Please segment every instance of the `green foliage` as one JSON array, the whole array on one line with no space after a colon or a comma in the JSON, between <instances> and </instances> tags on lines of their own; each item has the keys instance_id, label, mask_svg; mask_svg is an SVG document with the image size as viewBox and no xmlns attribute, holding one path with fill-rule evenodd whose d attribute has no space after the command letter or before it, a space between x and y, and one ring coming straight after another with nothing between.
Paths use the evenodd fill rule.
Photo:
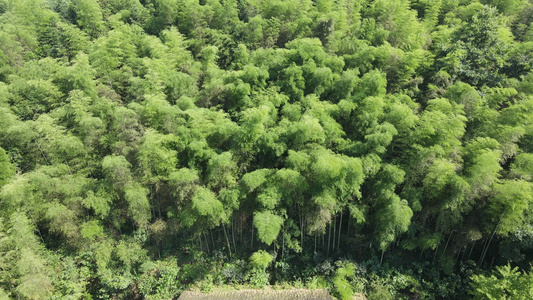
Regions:
<instances>
[{"instance_id":1,"label":"green foliage","mask_svg":"<svg viewBox=\"0 0 533 300\"><path fill-rule=\"evenodd\" d=\"M183 221L186 226L192 226L196 220L200 218L205 220L210 227L218 225L226 218L223 205L216 197L216 195L210 190L204 187L201 187L196 190L192 196L191 201L191 208L190 213L193 214L189 216Z\"/></svg>"},{"instance_id":2,"label":"green foliage","mask_svg":"<svg viewBox=\"0 0 533 300\"><path fill-rule=\"evenodd\" d=\"M354 292L347 278L355 275L355 264L349 263L345 266L337 269L333 278L333 282L335 290L341 300L353 299Z\"/></svg>"},{"instance_id":3,"label":"green foliage","mask_svg":"<svg viewBox=\"0 0 533 300\"><path fill-rule=\"evenodd\" d=\"M257 230L258 234L260 240L269 246L277 238L279 233L280 233L281 227L284 221L282 217L274 214L269 211L263 211L259 212L254 212L254 225Z\"/></svg>"},{"instance_id":4,"label":"green foliage","mask_svg":"<svg viewBox=\"0 0 533 300\"><path fill-rule=\"evenodd\" d=\"M124 197L128 205L128 212L129 216L133 219L137 226L141 227L145 227L147 225L150 218L150 208L148 200L146 196L148 191L139 184L134 184L134 185L127 187L124 192Z\"/></svg>"},{"instance_id":5,"label":"green foliage","mask_svg":"<svg viewBox=\"0 0 533 300\"><path fill-rule=\"evenodd\" d=\"M472 275L471 293L475 299L530 299L533 295L533 290L531 284L531 273L524 272L520 272L517 268L513 268L509 265L496 267L490 276L480 275Z\"/></svg>"},{"instance_id":6,"label":"green foliage","mask_svg":"<svg viewBox=\"0 0 533 300\"><path fill-rule=\"evenodd\" d=\"M252 267L253 268L257 269L264 270L270 265L273 259L273 258L270 254L263 250L259 250L251 255L249 260Z\"/></svg>"},{"instance_id":7,"label":"green foliage","mask_svg":"<svg viewBox=\"0 0 533 300\"><path fill-rule=\"evenodd\" d=\"M501 22L496 9L488 6L482 6L480 10L473 15L471 19L455 31L454 43L444 59L448 67L445 69L452 74L456 74L460 80L476 86L483 86L481 85L494 86L500 84L504 77L500 73L506 62L509 51L509 45L512 40L512 35L507 27Z\"/></svg>"},{"instance_id":8,"label":"green foliage","mask_svg":"<svg viewBox=\"0 0 533 300\"><path fill-rule=\"evenodd\" d=\"M180 292L180 288L174 283L179 280L180 268L177 266L177 262L173 259L169 259L156 263L148 262L144 263L141 268L143 272L139 279L139 288L143 295L148 299L166 299L174 297Z\"/></svg>"},{"instance_id":9,"label":"green foliage","mask_svg":"<svg viewBox=\"0 0 533 300\"><path fill-rule=\"evenodd\" d=\"M378 238L380 250L384 251L387 247L396 237L398 235L408 230L411 223L411 220L413 213L407 202L396 197L393 197L387 206L378 212L379 226L378 224L379 232Z\"/></svg>"},{"instance_id":10,"label":"green foliage","mask_svg":"<svg viewBox=\"0 0 533 300\"><path fill-rule=\"evenodd\" d=\"M130 183L131 179L131 173L130 169L131 165L124 156L106 156L102 162L102 168L106 175L109 179L111 183L118 189L122 189L126 187Z\"/></svg>"},{"instance_id":11,"label":"green foliage","mask_svg":"<svg viewBox=\"0 0 533 300\"><path fill-rule=\"evenodd\" d=\"M533 186L531 183L523 181L507 181L495 187L495 195L490 209L491 215L495 216L498 220L498 224L497 233L504 236L523 226L526 216L529 215L531 208L531 201L533 194Z\"/></svg>"},{"instance_id":12,"label":"green foliage","mask_svg":"<svg viewBox=\"0 0 533 300\"><path fill-rule=\"evenodd\" d=\"M90 35L97 36L104 29L103 22L103 17L101 9L97 1L89 0L73 0L71 5L73 6L72 8L76 15L77 22L80 27Z\"/></svg>"},{"instance_id":13,"label":"green foliage","mask_svg":"<svg viewBox=\"0 0 533 300\"><path fill-rule=\"evenodd\" d=\"M472 277L472 294L479 298L530 298L526 288L514 288L530 279L527 270L533 247L533 97L533 36L531 0L338 0L198 0L0 0L0 297L28 299L171 299L190 288L209 290L224 284L264 287L269 284L327 288L338 298L349 299L363 291L369 299L416 298L465 298ZM519 269L497 267L492 277L471 274L494 271L491 266L510 263ZM344 259L333 266L334 258Z\"/></svg>"},{"instance_id":14,"label":"green foliage","mask_svg":"<svg viewBox=\"0 0 533 300\"><path fill-rule=\"evenodd\" d=\"M7 183L14 175L15 171L11 163L9 158L4 149L0 148L0 187Z\"/></svg>"}]
</instances>

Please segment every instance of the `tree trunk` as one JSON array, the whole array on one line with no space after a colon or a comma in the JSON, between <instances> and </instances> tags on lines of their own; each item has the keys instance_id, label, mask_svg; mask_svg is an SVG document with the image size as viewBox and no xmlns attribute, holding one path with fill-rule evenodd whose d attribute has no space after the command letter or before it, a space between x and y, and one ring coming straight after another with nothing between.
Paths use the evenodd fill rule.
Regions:
<instances>
[{"instance_id":1,"label":"tree trunk","mask_svg":"<svg viewBox=\"0 0 533 300\"><path fill-rule=\"evenodd\" d=\"M346 239L350 238L349 237L349 231L351 223L351 219L352 219L351 215L349 213L349 217L347 226Z\"/></svg>"},{"instance_id":2,"label":"tree trunk","mask_svg":"<svg viewBox=\"0 0 533 300\"><path fill-rule=\"evenodd\" d=\"M501 217L495 228L482 254L482 256L479 265L480 266L482 265L483 261L484 260L489 247L492 240L496 232L501 220Z\"/></svg>"},{"instance_id":3,"label":"tree trunk","mask_svg":"<svg viewBox=\"0 0 533 300\"><path fill-rule=\"evenodd\" d=\"M341 249L340 248L340 240L341 236L342 222L343 214L341 210L340 218L338 234L337 245L337 250Z\"/></svg>"},{"instance_id":4,"label":"tree trunk","mask_svg":"<svg viewBox=\"0 0 533 300\"><path fill-rule=\"evenodd\" d=\"M443 257L445 254L450 240L453 233L453 230L452 230L447 240L447 242L444 249L443 253L441 257Z\"/></svg>"},{"instance_id":5,"label":"tree trunk","mask_svg":"<svg viewBox=\"0 0 533 300\"><path fill-rule=\"evenodd\" d=\"M336 218L337 218L335 214L333 225L333 237L332 250L333 254L335 251L336 235Z\"/></svg>"},{"instance_id":6,"label":"tree trunk","mask_svg":"<svg viewBox=\"0 0 533 300\"><path fill-rule=\"evenodd\" d=\"M203 235L206 242L206 244L207 252L210 253L209 242L209 241L206 234L205 233L204 231Z\"/></svg>"},{"instance_id":7,"label":"tree trunk","mask_svg":"<svg viewBox=\"0 0 533 300\"><path fill-rule=\"evenodd\" d=\"M29 214L33 224L38 233L42 243L44 244L44 240L40 231L40 230L37 225L33 217L33 214L32 214L30 209L28 209L28 214Z\"/></svg>"},{"instance_id":8,"label":"tree trunk","mask_svg":"<svg viewBox=\"0 0 533 300\"><path fill-rule=\"evenodd\" d=\"M476 242L475 240L472 245L471 249L469 253L468 260L470 258Z\"/></svg>"},{"instance_id":9,"label":"tree trunk","mask_svg":"<svg viewBox=\"0 0 533 300\"><path fill-rule=\"evenodd\" d=\"M436 248L435 251L433 258L432 262L433 261L434 261L438 252L438 250L440 245L440 241L439 239L439 243L438 243ZM441 230L440 236L442 236L443 231Z\"/></svg>"},{"instance_id":10,"label":"tree trunk","mask_svg":"<svg viewBox=\"0 0 533 300\"><path fill-rule=\"evenodd\" d=\"M202 241L201 238L202 240L201 234L201 232L199 238L200 251L203 252L204 252L203 249L202 245Z\"/></svg>"},{"instance_id":11,"label":"tree trunk","mask_svg":"<svg viewBox=\"0 0 533 300\"><path fill-rule=\"evenodd\" d=\"M234 230L235 231L234 227L236 227L236 223L234 226L234 221L232 217L232 224L231 222L232 228L231 226L232 237L234 249L234 250L235 255L237 251L236 247L235 238Z\"/></svg>"},{"instance_id":12,"label":"tree trunk","mask_svg":"<svg viewBox=\"0 0 533 300\"><path fill-rule=\"evenodd\" d=\"M232 256L231 247L227 233L226 229L224 224L222 224L223 229L225 237L227 244L230 257Z\"/></svg>"},{"instance_id":13,"label":"tree trunk","mask_svg":"<svg viewBox=\"0 0 533 300\"><path fill-rule=\"evenodd\" d=\"M284 243L285 245L284 239L284 235L283 226L282 229L282 261L284 257Z\"/></svg>"},{"instance_id":14,"label":"tree trunk","mask_svg":"<svg viewBox=\"0 0 533 300\"><path fill-rule=\"evenodd\" d=\"M253 247L253 241L254 231L254 227L252 223L251 236L250 248L252 251Z\"/></svg>"},{"instance_id":15,"label":"tree trunk","mask_svg":"<svg viewBox=\"0 0 533 300\"><path fill-rule=\"evenodd\" d=\"M329 232L328 236L327 251L327 257L329 257L330 244L331 238L331 223L329 223Z\"/></svg>"},{"instance_id":16,"label":"tree trunk","mask_svg":"<svg viewBox=\"0 0 533 300\"><path fill-rule=\"evenodd\" d=\"M209 230L210 232L211 239L212 241L214 251L216 247L214 240L213 233L212 234L212 229Z\"/></svg>"},{"instance_id":17,"label":"tree trunk","mask_svg":"<svg viewBox=\"0 0 533 300\"><path fill-rule=\"evenodd\" d=\"M300 238L301 242L300 245L302 250L301 251L302 256L303 254L303 217L301 212L301 208L299 204L298 203L298 208L300 223Z\"/></svg>"}]
</instances>

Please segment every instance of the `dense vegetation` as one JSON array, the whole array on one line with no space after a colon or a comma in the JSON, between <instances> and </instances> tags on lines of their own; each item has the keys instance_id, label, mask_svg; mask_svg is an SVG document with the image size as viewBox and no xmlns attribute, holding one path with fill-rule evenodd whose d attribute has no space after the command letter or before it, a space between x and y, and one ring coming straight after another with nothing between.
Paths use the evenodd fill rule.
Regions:
<instances>
[{"instance_id":1,"label":"dense vegetation","mask_svg":"<svg viewBox=\"0 0 533 300\"><path fill-rule=\"evenodd\" d=\"M216 285L244 285L257 288L268 284L329 289L336 298L349 299L357 291L372 299L425 298L533 299L533 104L533 0L7 0L0 0L0 298L35 299L170 299L193 286L207 291Z\"/></svg>"}]
</instances>

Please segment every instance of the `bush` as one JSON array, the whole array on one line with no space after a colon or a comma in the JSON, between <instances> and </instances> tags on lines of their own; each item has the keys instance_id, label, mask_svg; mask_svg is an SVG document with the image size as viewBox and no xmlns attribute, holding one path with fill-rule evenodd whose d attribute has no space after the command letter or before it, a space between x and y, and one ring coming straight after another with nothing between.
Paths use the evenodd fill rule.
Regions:
<instances>
[{"instance_id":1,"label":"bush","mask_svg":"<svg viewBox=\"0 0 533 300\"><path fill-rule=\"evenodd\" d=\"M353 277L355 274L355 264L349 263L344 266L336 270L333 280L336 295L341 299L345 300L352 299L354 292L347 277Z\"/></svg>"}]
</instances>

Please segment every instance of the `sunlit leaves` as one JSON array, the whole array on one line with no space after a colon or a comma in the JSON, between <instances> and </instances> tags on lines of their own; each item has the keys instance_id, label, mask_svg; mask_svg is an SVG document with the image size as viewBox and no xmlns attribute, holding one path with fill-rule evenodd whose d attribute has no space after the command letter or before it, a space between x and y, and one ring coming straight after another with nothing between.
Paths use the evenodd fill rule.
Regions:
<instances>
[{"instance_id":1,"label":"sunlit leaves","mask_svg":"<svg viewBox=\"0 0 533 300\"><path fill-rule=\"evenodd\" d=\"M450 103L447 99L440 98L434 99L428 101L428 105L425 111L421 114L416 131L412 132L414 138L413 142L418 143L423 146L429 147L435 145L442 148L447 152L457 149L460 144L460 138L465 134L466 120L461 107Z\"/></svg>"},{"instance_id":2,"label":"sunlit leaves","mask_svg":"<svg viewBox=\"0 0 533 300\"><path fill-rule=\"evenodd\" d=\"M263 250L259 250L251 255L249 260L253 268L256 268L264 270L269 266L273 259L273 258L270 254Z\"/></svg>"},{"instance_id":3,"label":"sunlit leaves","mask_svg":"<svg viewBox=\"0 0 533 300\"><path fill-rule=\"evenodd\" d=\"M506 59L509 51L509 43L511 39L511 34L507 28L502 24L501 20L497 14L496 9L488 6L482 6L481 9L474 14L471 19L455 32L454 43L445 60L452 63L448 63L447 71L458 76L459 79L475 86L494 86L500 83L503 79L500 70L506 63Z\"/></svg>"},{"instance_id":4,"label":"sunlit leaves","mask_svg":"<svg viewBox=\"0 0 533 300\"><path fill-rule=\"evenodd\" d=\"M9 158L4 149L0 148L0 187L7 183L15 173L15 170L9 159Z\"/></svg>"},{"instance_id":5,"label":"sunlit leaves","mask_svg":"<svg viewBox=\"0 0 533 300\"><path fill-rule=\"evenodd\" d=\"M413 213L405 200L402 200L397 197L393 197L391 202L385 208L378 212L378 236L379 246L381 250L386 250L388 246L396 237L398 235L408 230Z\"/></svg>"},{"instance_id":6,"label":"sunlit leaves","mask_svg":"<svg viewBox=\"0 0 533 300\"><path fill-rule=\"evenodd\" d=\"M354 291L347 278L354 276L356 271L354 263L345 264L347 265L336 270L333 281L336 291L340 297L339 298L343 300L348 300L353 298Z\"/></svg>"},{"instance_id":7,"label":"sunlit leaves","mask_svg":"<svg viewBox=\"0 0 533 300\"><path fill-rule=\"evenodd\" d=\"M490 205L490 213L498 221L497 233L501 235L505 236L521 227L521 226L525 221L525 215L530 213L532 203L533 191L533 186L530 182L520 181L507 181L501 184L500 184L495 187L495 195Z\"/></svg>"},{"instance_id":8,"label":"sunlit leaves","mask_svg":"<svg viewBox=\"0 0 533 300\"><path fill-rule=\"evenodd\" d=\"M0 201L6 229L0 228L0 287L13 298L173 298L200 277L206 286L226 280L206 267L225 259L226 251L243 272L239 282L262 286L270 281L266 268L274 261L272 282L323 270L310 264L336 257L370 260L369 268L379 268L372 257L394 247L394 259L408 256L419 262L433 255L435 261L463 262L463 269L479 253L481 262L499 264L513 255L516 263L525 262L531 246L532 112L531 42L531 5L525 1L482 0L478 1L378 0L373 1L155 0L23 0L0 1ZM318 279L342 298L352 297L353 288L364 285L352 277L356 268L344 263ZM453 298L448 278L409 292L422 298L427 287L438 297ZM400 276L393 275L394 288L408 289ZM248 264L236 261L254 252ZM270 257L267 248L282 255ZM373 283L366 286L371 298Z\"/></svg>"},{"instance_id":9,"label":"sunlit leaves","mask_svg":"<svg viewBox=\"0 0 533 300\"><path fill-rule=\"evenodd\" d=\"M154 182L161 178L168 178L168 175L174 170L177 163L177 152L172 149L170 145L173 141L173 137L169 135L163 135L151 130L149 130L144 134L142 143L138 149L138 158L144 172L143 177L148 182Z\"/></svg>"},{"instance_id":10,"label":"sunlit leaves","mask_svg":"<svg viewBox=\"0 0 533 300\"><path fill-rule=\"evenodd\" d=\"M30 299L41 299L47 297L52 290L52 282L49 276L49 270L45 260L41 253L41 248L37 239L33 232L34 228L25 214L18 212L12 215L10 220L11 228L9 232L14 248L18 253L16 260L15 266L17 281L16 292Z\"/></svg>"},{"instance_id":11,"label":"sunlit leaves","mask_svg":"<svg viewBox=\"0 0 533 300\"><path fill-rule=\"evenodd\" d=\"M106 156L102 162L102 167L104 171L108 177L110 181L116 188L121 189L130 183L131 179L131 173L130 169L131 165L123 156Z\"/></svg>"},{"instance_id":12,"label":"sunlit leaves","mask_svg":"<svg viewBox=\"0 0 533 300\"><path fill-rule=\"evenodd\" d=\"M94 37L99 35L98 34L104 29L102 17L103 18L101 9L99 5L98 1L90 0L73 0L73 4L77 17L77 21L80 26L90 35Z\"/></svg>"},{"instance_id":13,"label":"sunlit leaves","mask_svg":"<svg viewBox=\"0 0 533 300\"><path fill-rule=\"evenodd\" d=\"M499 143L493 139L483 138L478 138L465 146L465 167L468 177L468 181L472 188L473 197L483 195L489 192L492 186L500 176L499 173L501 169L500 162L500 157L501 153L498 149Z\"/></svg>"},{"instance_id":14,"label":"sunlit leaves","mask_svg":"<svg viewBox=\"0 0 533 300\"><path fill-rule=\"evenodd\" d=\"M272 243L277 237L281 229L281 227L284 221L282 217L274 214L269 211L258 211L254 213L254 218L253 222L256 229L257 229L258 235L261 241L268 245L272 244Z\"/></svg>"},{"instance_id":15,"label":"sunlit leaves","mask_svg":"<svg viewBox=\"0 0 533 300\"><path fill-rule=\"evenodd\" d=\"M216 195L210 190L206 188L201 187L196 190L192 196L191 200L191 204L190 213L193 214L184 220L186 226L192 226L198 217L199 218L206 221L209 226L214 226L219 225L222 220L225 220L226 217L223 205L216 197Z\"/></svg>"},{"instance_id":16,"label":"sunlit leaves","mask_svg":"<svg viewBox=\"0 0 533 300\"><path fill-rule=\"evenodd\" d=\"M128 204L128 215L133 219L137 226L142 227L146 226L150 218L150 206L147 197L148 191L139 184L134 184L126 188L124 192L125 192L124 197Z\"/></svg>"},{"instance_id":17,"label":"sunlit leaves","mask_svg":"<svg viewBox=\"0 0 533 300\"><path fill-rule=\"evenodd\" d=\"M48 208L46 212L46 218L49 222L50 230L55 233L60 234L69 242L72 243L76 241L74 239L79 237L79 229L76 223L77 217L74 211L70 210L65 206L61 204L57 203L51 203Z\"/></svg>"},{"instance_id":18,"label":"sunlit leaves","mask_svg":"<svg viewBox=\"0 0 533 300\"><path fill-rule=\"evenodd\" d=\"M246 173L242 178L240 182L240 183L244 188L247 192L252 192L260 186L264 184L266 181L266 176L271 173L271 170L264 169L260 169L252 172Z\"/></svg>"},{"instance_id":19,"label":"sunlit leaves","mask_svg":"<svg viewBox=\"0 0 533 300\"><path fill-rule=\"evenodd\" d=\"M533 297L533 289L531 285L531 282L533 274L530 272L520 272L517 267L512 268L508 263L507 265L496 267L496 270L489 276L483 275L481 274L472 276L471 290L470 292L474 297L474 299L527 299Z\"/></svg>"},{"instance_id":20,"label":"sunlit leaves","mask_svg":"<svg viewBox=\"0 0 533 300\"><path fill-rule=\"evenodd\" d=\"M225 152L215 156L209 161L207 168L208 173L207 178L210 187L217 188L226 187L230 187L236 183L235 175L237 168L237 166L233 159L231 152Z\"/></svg>"},{"instance_id":21,"label":"sunlit leaves","mask_svg":"<svg viewBox=\"0 0 533 300\"><path fill-rule=\"evenodd\" d=\"M529 153L523 153L516 156L514 161L511 167L511 171L513 175L518 176L524 180L531 181L533 180L533 154Z\"/></svg>"}]
</instances>

